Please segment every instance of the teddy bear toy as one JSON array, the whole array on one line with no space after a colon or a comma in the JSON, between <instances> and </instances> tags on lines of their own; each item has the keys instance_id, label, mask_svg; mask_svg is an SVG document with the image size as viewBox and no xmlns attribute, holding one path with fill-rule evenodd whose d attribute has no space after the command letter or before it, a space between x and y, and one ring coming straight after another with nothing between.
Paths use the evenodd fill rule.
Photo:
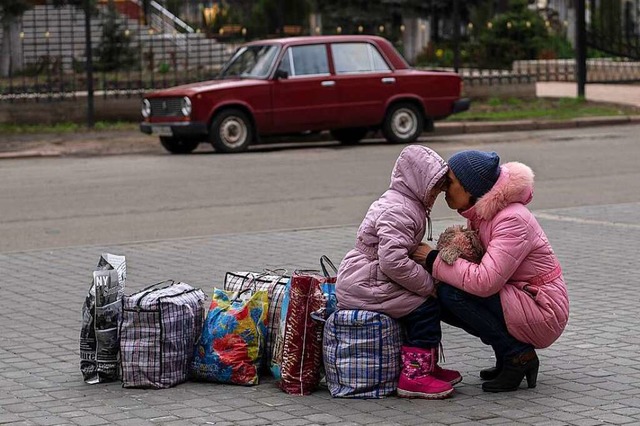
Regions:
<instances>
[{"instance_id":1,"label":"teddy bear toy","mask_svg":"<svg viewBox=\"0 0 640 426\"><path fill-rule=\"evenodd\" d=\"M436 249L440 251L439 255L444 262L450 265L454 263L456 259L461 258L474 263L480 263L481 259L484 254L484 249L475 230L468 229L461 225L454 225L444 230L440 235L437 242Z\"/></svg>"}]
</instances>

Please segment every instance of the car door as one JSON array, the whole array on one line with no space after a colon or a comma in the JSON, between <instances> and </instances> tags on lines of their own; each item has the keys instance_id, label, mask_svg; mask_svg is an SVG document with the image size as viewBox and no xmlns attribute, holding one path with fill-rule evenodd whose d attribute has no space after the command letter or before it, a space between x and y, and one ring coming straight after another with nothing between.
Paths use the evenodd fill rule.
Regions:
<instances>
[{"instance_id":1,"label":"car door","mask_svg":"<svg viewBox=\"0 0 640 426\"><path fill-rule=\"evenodd\" d=\"M334 124L337 118L336 106L339 101L335 81L330 73L326 44L312 44L308 45L292 46L284 51L277 70L272 93L273 116L274 132L283 133L328 129ZM279 72L281 76L284 71L286 78L276 78Z\"/></svg>"},{"instance_id":2,"label":"car door","mask_svg":"<svg viewBox=\"0 0 640 426\"><path fill-rule=\"evenodd\" d=\"M397 92L397 78L381 54L373 44L364 42L331 43L331 51L334 68L336 85L340 99L339 117L341 117L341 127L351 127L375 125L381 123L383 119L387 100Z\"/></svg>"}]
</instances>

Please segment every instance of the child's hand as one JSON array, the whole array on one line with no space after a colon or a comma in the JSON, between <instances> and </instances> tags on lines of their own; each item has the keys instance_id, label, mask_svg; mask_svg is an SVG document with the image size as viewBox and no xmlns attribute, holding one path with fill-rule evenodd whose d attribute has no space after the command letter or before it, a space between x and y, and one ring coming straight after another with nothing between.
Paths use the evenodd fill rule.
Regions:
<instances>
[{"instance_id":1,"label":"child's hand","mask_svg":"<svg viewBox=\"0 0 640 426\"><path fill-rule=\"evenodd\" d=\"M425 243L421 242L416 250L411 254L411 258L415 261L421 265L424 265L426 258L428 254L432 249L432 247Z\"/></svg>"}]
</instances>

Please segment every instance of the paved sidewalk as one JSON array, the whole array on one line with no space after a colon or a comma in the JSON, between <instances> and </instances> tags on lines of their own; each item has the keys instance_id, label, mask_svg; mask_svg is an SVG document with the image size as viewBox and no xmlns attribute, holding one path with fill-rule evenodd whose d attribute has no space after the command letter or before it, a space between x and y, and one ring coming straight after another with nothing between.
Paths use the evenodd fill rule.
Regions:
<instances>
[{"instance_id":1,"label":"paved sidewalk","mask_svg":"<svg viewBox=\"0 0 640 426\"><path fill-rule=\"evenodd\" d=\"M215 384L186 383L167 390L125 390L118 384L85 385L79 371L78 340L81 308L95 263L103 251L127 255L128 268L127 294L162 279L175 278L202 288L208 293L221 282L226 270L260 269L264 267L317 268L319 256L325 254L337 262L351 246L356 230L355 226L228 235L135 243L109 247L89 246L0 254L0 423L93 425L104 424L134 425L169 424L261 425L265 424L292 425L338 424L342 425L513 424L566 425L640 424L640 326L637 263L640 246L640 203L536 211L562 263L571 299L571 318L565 333L551 348L539 351L541 367L537 388L505 394L488 394L481 392L478 370L492 364L491 352L474 338L448 326L444 328L444 345L448 367L460 369L465 378L452 398L442 401L404 400L393 397L380 400L332 399L325 389L305 397L285 395L268 378L254 388ZM436 235L453 221L436 221Z\"/></svg>"}]
</instances>

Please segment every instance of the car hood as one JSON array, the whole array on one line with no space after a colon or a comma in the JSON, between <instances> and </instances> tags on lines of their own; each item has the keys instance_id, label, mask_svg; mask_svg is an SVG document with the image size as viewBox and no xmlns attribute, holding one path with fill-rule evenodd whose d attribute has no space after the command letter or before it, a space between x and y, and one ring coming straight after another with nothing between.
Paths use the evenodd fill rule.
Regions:
<instances>
[{"instance_id":1,"label":"car hood","mask_svg":"<svg viewBox=\"0 0 640 426\"><path fill-rule=\"evenodd\" d=\"M152 92L147 94L146 97L166 97L187 96L191 96L210 91L230 89L267 84L267 80L255 79L239 79L211 80L177 86Z\"/></svg>"}]
</instances>

